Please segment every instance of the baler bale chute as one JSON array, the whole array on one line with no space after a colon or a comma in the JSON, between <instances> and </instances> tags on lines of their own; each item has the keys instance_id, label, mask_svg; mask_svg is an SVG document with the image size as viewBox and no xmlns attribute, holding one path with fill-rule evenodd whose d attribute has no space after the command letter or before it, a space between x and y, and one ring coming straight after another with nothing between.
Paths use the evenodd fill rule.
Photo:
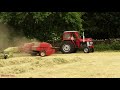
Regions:
<instances>
[{"instance_id":1,"label":"baler bale chute","mask_svg":"<svg viewBox=\"0 0 120 90\"><path fill-rule=\"evenodd\" d=\"M12 57L13 57L14 52L15 53L18 53L19 52L19 48L17 47L9 47L7 48L0 53L0 58L2 59L6 59Z\"/></svg>"},{"instance_id":2,"label":"baler bale chute","mask_svg":"<svg viewBox=\"0 0 120 90\"><path fill-rule=\"evenodd\" d=\"M20 52L31 53L31 49L34 44L33 42L31 43L24 43L23 45L19 46L19 48Z\"/></svg>"}]
</instances>

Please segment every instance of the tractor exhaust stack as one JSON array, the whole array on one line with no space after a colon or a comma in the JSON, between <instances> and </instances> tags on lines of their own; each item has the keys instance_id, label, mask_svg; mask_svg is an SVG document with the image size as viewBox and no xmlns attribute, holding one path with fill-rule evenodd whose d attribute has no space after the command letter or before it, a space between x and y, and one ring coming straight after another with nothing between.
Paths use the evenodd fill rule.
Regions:
<instances>
[{"instance_id":1,"label":"tractor exhaust stack","mask_svg":"<svg viewBox=\"0 0 120 90\"><path fill-rule=\"evenodd\" d=\"M83 31L83 42L85 42L85 36Z\"/></svg>"}]
</instances>

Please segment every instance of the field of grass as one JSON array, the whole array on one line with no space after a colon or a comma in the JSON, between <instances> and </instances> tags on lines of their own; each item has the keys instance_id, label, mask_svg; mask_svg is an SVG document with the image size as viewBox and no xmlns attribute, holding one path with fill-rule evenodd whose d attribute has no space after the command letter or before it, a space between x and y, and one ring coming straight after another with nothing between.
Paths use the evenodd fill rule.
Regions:
<instances>
[{"instance_id":1,"label":"field of grass","mask_svg":"<svg viewBox=\"0 0 120 90\"><path fill-rule=\"evenodd\" d=\"M119 73L120 67L120 52L116 52L108 51L110 52L105 51L107 52L100 52L88 53L86 54L82 52L75 53L69 54L64 54L58 53L60 54L54 54L50 56L44 57L36 56L32 56L25 54L17 54L12 58L6 59L0 59L0 78L115 78L120 77L120 71Z\"/></svg>"}]
</instances>

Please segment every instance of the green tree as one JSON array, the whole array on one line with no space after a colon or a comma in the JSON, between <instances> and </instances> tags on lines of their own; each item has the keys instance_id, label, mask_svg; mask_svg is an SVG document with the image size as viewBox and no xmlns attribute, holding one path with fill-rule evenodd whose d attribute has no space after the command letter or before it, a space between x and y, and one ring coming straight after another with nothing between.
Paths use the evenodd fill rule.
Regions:
<instances>
[{"instance_id":1,"label":"green tree","mask_svg":"<svg viewBox=\"0 0 120 90\"><path fill-rule=\"evenodd\" d=\"M118 12L98 12L100 13L96 12L87 12L83 15L82 19L84 19L83 26L83 27L85 30L86 34L88 37L92 37L98 39L112 38L116 38L120 37L120 29L119 31L120 27L120 13Z\"/></svg>"},{"instance_id":2,"label":"green tree","mask_svg":"<svg viewBox=\"0 0 120 90\"><path fill-rule=\"evenodd\" d=\"M0 15L0 21L3 23L7 24L12 27L14 28L13 33L12 33L14 37L17 35L21 35L21 34L26 36L28 38L35 38L41 41L53 40L54 39L59 39L61 34L64 32L62 31L71 30L75 30L79 31L82 30L82 21L81 16L82 18L83 13L79 12L1 12Z\"/></svg>"}]
</instances>

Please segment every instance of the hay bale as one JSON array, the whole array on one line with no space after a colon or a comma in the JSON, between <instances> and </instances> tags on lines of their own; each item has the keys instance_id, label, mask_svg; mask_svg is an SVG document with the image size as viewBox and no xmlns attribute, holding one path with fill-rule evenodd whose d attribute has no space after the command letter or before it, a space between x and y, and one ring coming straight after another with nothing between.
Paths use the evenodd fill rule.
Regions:
<instances>
[{"instance_id":1,"label":"hay bale","mask_svg":"<svg viewBox=\"0 0 120 90\"><path fill-rule=\"evenodd\" d=\"M0 59L4 59L4 54L2 53L0 53Z\"/></svg>"},{"instance_id":2,"label":"hay bale","mask_svg":"<svg viewBox=\"0 0 120 90\"><path fill-rule=\"evenodd\" d=\"M13 57L13 53L18 53L19 52L19 48L17 47L10 47L6 49L2 52L4 53L0 53L0 59L5 59L5 57L6 55L6 58Z\"/></svg>"},{"instance_id":3,"label":"hay bale","mask_svg":"<svg viewBox=\"0 0 120 90\"><path fill-rule=\"evenodd\" d=\"M19 48L17 47L9 47L3 51L6 53L10 52L14 53L18 53L19 52Z\"/></svg>"}]
</instances>

